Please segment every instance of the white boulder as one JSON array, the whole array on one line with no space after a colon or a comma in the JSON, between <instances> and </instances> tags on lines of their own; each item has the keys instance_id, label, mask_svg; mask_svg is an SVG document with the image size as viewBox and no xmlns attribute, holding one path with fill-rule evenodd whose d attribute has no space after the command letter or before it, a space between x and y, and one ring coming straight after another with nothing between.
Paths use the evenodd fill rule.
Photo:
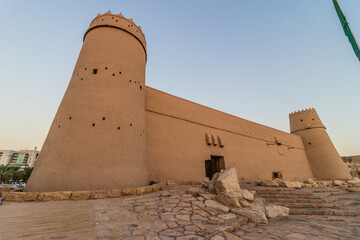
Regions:
<instances>
[{"instance_id":1,"label":"white boulder","mask_svg":"<svg viewBox=\"0 0 360 240\"><path fill-rule=\"evenodd\" d=\"M216 182L216 191L217 193L222 192L228 192L226 193L233 192L238 192L241 190L238 181L237 171L236 171L235 167L230 167L228 168L220 174Z\"/></svg>"},{"instance_id":2,"label":"white boulder","mask_svg":"<svg viewBox=\"0 0 360 240\"><path fill-rule=\"evenodd\" d=\"M289 215L289 208L281 206L275 205L264 206L265 209L265 213L267 217L271 219L285 217Z\"/></svg>"}]
</instances>

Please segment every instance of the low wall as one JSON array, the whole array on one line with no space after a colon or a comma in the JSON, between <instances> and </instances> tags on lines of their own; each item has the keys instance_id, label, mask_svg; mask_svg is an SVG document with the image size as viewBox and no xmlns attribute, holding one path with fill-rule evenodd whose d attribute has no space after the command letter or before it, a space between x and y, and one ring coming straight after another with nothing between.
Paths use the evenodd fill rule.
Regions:
<instances>
[{"instance_id":1,"label":"low wall","mask_svg":"<svg viewBox=\"0 0 360 240\"><path fill-rule=\"evenodd\" d=\"M6 201L18 202L39 201L50 201L73 200L101 199L106 198L118 198L123 196L136 195L140 195L154 192L158 191L162 189L161 184L156 184L152 185L138 188L116 189L106 190L72 191L68 191L46 192L0 192L2 198Z\"/></svg>"}]
</instances>

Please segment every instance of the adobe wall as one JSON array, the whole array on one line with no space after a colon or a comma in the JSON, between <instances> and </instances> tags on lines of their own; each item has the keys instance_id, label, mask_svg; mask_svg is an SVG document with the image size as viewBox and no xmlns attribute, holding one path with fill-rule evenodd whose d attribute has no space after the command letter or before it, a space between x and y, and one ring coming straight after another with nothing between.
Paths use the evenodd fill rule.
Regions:
<instances>
[{"instance_id":1,"label":"adobe wall","mask_svg":"<svg viewBox=\"0 0 360 240\"><path fill-rule=\"evenodd\" d=\"M95 18L90 25L84 37L84 41L81 51L68 87L54 119L33 172L24 191L57 191L102 190L146 186L148 182L146 162L145 113L145 72L146 58L145 39L139 27L135 25L131 19L126 19L120 14L114 15L109 12Z\"/></svg>"},{"instance_id":2,"label":"adobe wall","mask_svg":"<svg viewBox=\"0 0 360 240\"><path fill-rule=\"evenodd\" d=\"M338 153L326 131L326 128L320 119L315 109L307 109L289 114L291 133L302 138L309 163L315 177L319 179L350 179L351 176L346 166Z\"/></svg>"},{"instance_id":3,"label":"adobe wall","mask_svg":"<svg viewBox=\"0 0 360 240\"><path fill-rule=\"evenodd\" d=\"M293 180L301 180L313 176L304 149L303 143L300 137L245 120L168 94L146 86L146 127L147 155L149 179L157 181L170 179L178 181L184 180L201 181L205 176L205 165L204 161L210 159L210 155L224 156L226 167L235 166L238 171L239 178L254 180L272 179L272 171L281 171L284 179ZM215 138L217 145L212 144L211 134ZM206 133L210 138L210 146L206 141ZM220 136L223 147L219 145L218 136Z\"/></svg>"}]
</instances>

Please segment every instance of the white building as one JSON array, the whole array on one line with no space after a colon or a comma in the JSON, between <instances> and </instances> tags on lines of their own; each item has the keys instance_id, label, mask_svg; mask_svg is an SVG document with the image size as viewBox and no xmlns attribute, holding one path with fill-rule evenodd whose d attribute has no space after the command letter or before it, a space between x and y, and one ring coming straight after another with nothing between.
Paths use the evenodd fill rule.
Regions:
<instances>
[{"instance_id":1,"label":"white building","mask_svg":"<svg viewBox=\"0 0 360 240\"><path fill-rule=\"evenodd\" d=\"M34 167L35 161L37 158L40 152L39 150L38 152L36 146L34 150L19 150L19 153L28 154L27 163L28 166L30 167Z\"/></svg>"},{"instance_id":2,"label":"white building","mask_svg":"<svg viewBox=\"0 0 360 240\"><path fill-rule=\"evenodd\" d=\"M11 150L0 150L0 165L5 165L6 167L10 161L14 153L18 152L17 151Z\"/></svg>"},{"instance_id":3,"label":"white building","mask_svg":"<svg viewBox=\"0 0 360 240\"><path fill-rule=\"evenodd\" d=\"M23 167L29 166L27 167L33 167L38 156L40 152L39 151L38 152L36 146L34 150L21 150L17 151L11 150L0 150L0 165L2 164L6 166L6 165Z\"/></svg>"}]
</instances>

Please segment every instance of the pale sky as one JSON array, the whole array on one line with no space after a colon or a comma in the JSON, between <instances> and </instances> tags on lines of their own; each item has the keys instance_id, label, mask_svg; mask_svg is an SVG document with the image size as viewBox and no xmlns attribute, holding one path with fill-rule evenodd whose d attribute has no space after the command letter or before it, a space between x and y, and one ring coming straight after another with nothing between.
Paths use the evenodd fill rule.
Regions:
<instances>
[{"instance_id":1,"label":"pale sky","mask_svg":"<svg viewBox=\"0 0 360 240\"><path fill-rule=\"evenodd\" d=\"M71 0L34 1L0 0L0 19L2 26L0 41L0 149L31 149L36 146L41 148L69 81L82 45L83 35L93 18L110 10L114 13L122 12L126 17L133 18L137 25L141 25L147 41L148 57L146 79L147 85L166 92L258 123L289 132L288 114L293 111L312 107L316 109L340 155L355 155L360 153L360 65L342 29L331 0L304 0L300 1L278 0L195 1L191 0L173 1L118 1ZM356 36L360 39L360 0L338 0Z\"/></svg>"}]
</instances>

